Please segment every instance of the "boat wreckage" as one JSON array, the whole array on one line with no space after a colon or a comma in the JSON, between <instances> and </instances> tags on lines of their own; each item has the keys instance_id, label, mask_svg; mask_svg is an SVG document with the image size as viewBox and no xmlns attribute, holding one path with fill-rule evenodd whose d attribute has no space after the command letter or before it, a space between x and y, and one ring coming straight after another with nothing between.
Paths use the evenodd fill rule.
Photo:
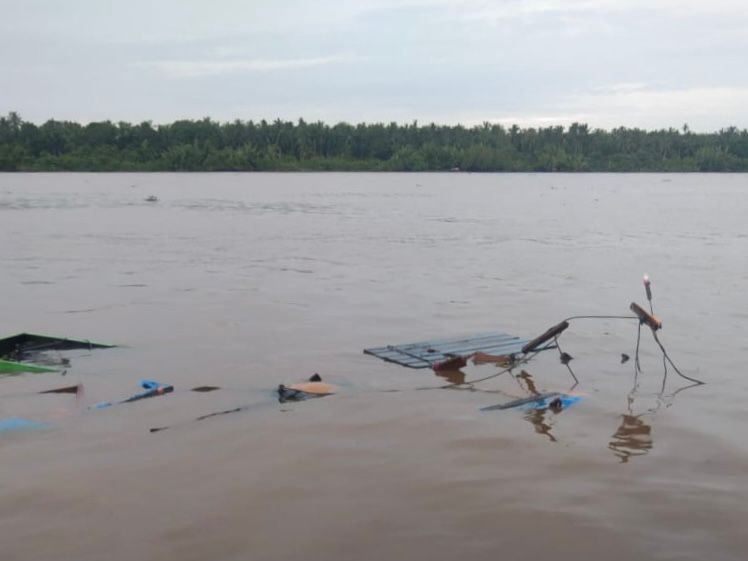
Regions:
<instances>
[{"instance_id":1,"label":"boat wreckage","mask_svg":"<svg viewBox=\"0 0 748 561\"><path fill-rule=\"evenodd\" d=\"M635 321L638 327L634 357L635 377L640 373L639 350L642 328L648 328L662 352L665 367L664 390L668 363L679 376L691 383L690 387L705 383L681 372L668 355L658 336L664 323L654 314L650 279L645 275L644 284L649 310L634 302L629 305L630 315L583 315L567 317L534 338L525 338L500 331L367 348L362 352L388 362L412 369L430 369L449 380L450 384L417 389L475 389L476 385L507 373L516 379L526 396L510 396L508 401L480 408L483 412L514 410L525 411L538 432L552 437L543 416L546 411L557 414L581 401L584 396L573 391L579 381L570 365L573 357L561 349L560 339L575 321L596 319ZM117 346L84 340L26 333L0 338L0 376L59 372L64 375L71 362L62 352L77 349L98 350ZM521 368L539 354L554 349L558 351L560 360L573 378L574 384L568 391L538 391L531 375ZM315 374L301 382L279 385L275 391L277 402L283 404L334 395L338 389ZM129 397L99 402L87 410L98 410L178 393L175 385L142 379L139 384L141 390ZM50 425L37 420L10 417L0 420L0 432L43 428ZM272 404L265 392L254 403L205 414L184 422L201 421L223 415L245 411ZM494 365L499 371L483 377L469 380L460 371L470 361L475 365ZM83 389L81 383L36 392L40 394L74 394L78 399ZM627 444L628 422L611 444L611 449L619 450ZM204 385L181 391L208 393L224 388ZM629 361L629 354L621 353L621 364ZM150 428L151 432L161 432L170 426ZM629 407L628 416L640 422Z\"/></svg>"}]
</instances>

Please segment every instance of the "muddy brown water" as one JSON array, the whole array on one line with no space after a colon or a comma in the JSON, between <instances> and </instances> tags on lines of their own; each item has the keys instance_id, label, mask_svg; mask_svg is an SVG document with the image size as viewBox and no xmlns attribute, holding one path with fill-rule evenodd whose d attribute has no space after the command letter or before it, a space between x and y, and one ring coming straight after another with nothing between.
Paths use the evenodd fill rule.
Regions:
<instances>
[{"instance_id":1,"label":"muddy brown water","mask_svg":"<svg viewBox=\"0 0 748 561\"><path fill-rule=\"evenodd\" d=\"M0 276L2 333L39 332L119 343L117 350L70 352L67 373L0 378L0 417L24 417L48 423L43 430L0 433L0 557L4 560L158 560L607 559L745 560L748 556L748 396L746 376L748 301L748 176L739 175L189 174L0 174ZM479 410L536 390L566 391L574 381L555 353L544 353L518 371L463 389L432 389L456 380L489 376L499 368L471 365L452 375L403 368L362 354L362 348L498 329L530 337L575 314L627 314L630 301L645 302L640 276L646 271L653 279L655 311L665 322L660 338L683 373L707 381L704 386L677 391L687 385L670 368L663 393L663 360L649 333L642 333L641 374L634 386L635 321L576 321L562 339L585 399L561 413ZM278 404L272 391L280 383L298 382L316 372L339 389L335 395L307 402ZM170 395L99 410L89 406L135 393L141 377L169 383L176 387ZM82 382L84 395L40 395L34 392ZM194 422L195 417L246 406L242 411ZM202 384L223 388L206 394L187 391Z\"/></svg>"}]
</instances>

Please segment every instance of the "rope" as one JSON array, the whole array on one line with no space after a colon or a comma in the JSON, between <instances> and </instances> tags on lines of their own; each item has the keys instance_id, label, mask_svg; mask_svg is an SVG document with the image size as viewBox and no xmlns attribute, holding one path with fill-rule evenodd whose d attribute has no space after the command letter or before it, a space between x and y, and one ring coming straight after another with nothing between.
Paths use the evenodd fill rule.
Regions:
<instances>
[{"instance_id":1,"label":"rope","mask_svg":"<svg viewBox=\"0 0 748 561\"><path fill-rule=\"evenodd\" d=\"M636 316L607 315L580 315L576 316L572 316L564 319L561 323L564 321L570 321L578 319L632 319L636 320L640 319Z\"/></svg>"},{"instance_id":2,"label":"rope","mask_svg":"<svg viewBox=\"0 0 748 561\"><path fill-rule=\"evenodd\" d=\"M642 323L640 321L638 325L637 338L635 356L635 372L641 372L639 357L639 351L641 335L641 327Z\"/></svg>"},{"instance_id":3,"label":"rope","mask_svg":"<svg viewBox=\"0 0 748 561\"><path fill-rule=\"evenodd\" d=\"M683 378L692 382L695 384L703 385L705 382L688 376L682 373L673 362L670 358L667 352L662 344L659 339L655 331L652 331L654 339L662 351L664 356L667 361L673 368L677 374Z\"/></svg>"}]
</instances>

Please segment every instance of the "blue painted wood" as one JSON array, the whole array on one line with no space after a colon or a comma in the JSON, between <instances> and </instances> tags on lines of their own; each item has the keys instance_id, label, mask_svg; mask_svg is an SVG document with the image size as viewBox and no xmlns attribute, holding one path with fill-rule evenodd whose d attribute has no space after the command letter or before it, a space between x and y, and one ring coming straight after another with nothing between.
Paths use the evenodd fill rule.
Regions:
<instances>
[{"instance_id":1,"label":"blue painted wood","mask_svg":"<svg viewBox=\"0 0 748 561\"><path fill-rule=\"evenodd\" d=\"M372 355L386 361L396 363L411 368L429 368L435 364L454 357L468 357L476 352L499 355L518 353L527 341L516 336L499 332L491 332L467 336L397 345L389 345L382 347L365 349L364 353Z\"/></svg>"}]
</instances>

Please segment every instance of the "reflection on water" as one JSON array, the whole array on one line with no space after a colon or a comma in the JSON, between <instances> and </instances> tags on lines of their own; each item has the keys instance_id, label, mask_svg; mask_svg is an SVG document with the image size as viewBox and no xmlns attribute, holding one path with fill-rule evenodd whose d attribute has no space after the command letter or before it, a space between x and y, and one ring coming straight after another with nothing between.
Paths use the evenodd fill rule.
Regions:
<instances>
[{"instance_id":1,"label":"reflection on water","mask_svg":"<svg viewBox=\"0 0 748 561\"><path fill-rule=\"evenodd\" d=\"M558 402L554 401L547 407L540 407L532 409L525 414L524 418L532 424L536 433L542 435L547 436L551 442L557 442L557 439L551 432L553 424L551 415L555 415L561 412L562 408L554 404ZM516 377L517 381L522 380L526 387L528 393L532 396L537 396L541 395L531 374L523 369Z\"/></svg>"},{"instance_id":2,"label":"reflection on water","mask_svg":"<svg viewBox=\"0 0 748 561\"><path fill-rule=\"evenodd\" d=\"M551 432L552 424L546 419L546 415L549 409L545 408L541 408L537 409L534 409L527 413L524 418L532 424L536 433L547 436L551 442L557 442L556 437Z\"/></svg>"},{"instance_id":3,"label":"reflection on water","mask_svg":"<svg viewBox=\"0 0 748 561\"><path fill-rule=\"evenodd\" d=\"M451 384L458 386L464 384L466 381L466 374L460 370L446 370L436 369L432 371L438 376L445 379Z\"/></svg>"},{"instance_id":4,"label":"reflection on water","mask_svg":"<svg viewBox=\"0 0 748 561\"><path fill-rule=\"evenodd\" d=\"M532 395L539 395L536 385L531 374L524 369L516 376L518 380L522 380L525 384L528 392Z\"/></svg>"},{"instance_id":5,"label":"reflection on water","mask_svg":"<svg viewBox=\"0 0 748 561\"><path fill-rule=\"evenodd\" d=\"M638 394L641 369L639 363L638 337L637 340L637 348L635 352L634 384L627 398L627 412L621 415L621 423L613 435L608 447L620 459L621 463L627 463L633 456L644 456L653 448L652 423L662 406L669 407L673 404L677 395L689 389L695 388L703 384L698 382L680 387L668 394L665 393L668 380L668 364L666 352L661 346L663 357L663 371L660 391L653 396L656 401L655 405L651 407L635 406L637 399L640 403L644 397ZM679 372L677 373L690 382L691 378L683 376ZM642 413L635 414L636 408ZM648 416L649 422L644 421Z\"/></svg>"},{"instance_id":6,"label":"reflection on water","mask_svg":"<svg viewBox=\"0 0 748 561\"><path fill-rule=\"evenodd\" d=\"M627 398L627 412L621 415L621 423L613 435L608 447L620 459L621 463L627 463L631 457L647 455L653 447L652 422L663 405L670 407L678 394L686 390L700 386L701 382L685 385L668 394L664 393L668 380L668 366L666 350L661 346L663 357L663 371L660 391L653 396L657 403L652 407L635 407L636 400L642 401L643 396L638 394L641 369L639 362L639 331L635 353L634 384ZM635 409L643 411L635 415ZM677 372L687 380L691 379ZM649 422L644 421L648 416Z\"/></svg>"},{"instance_id":7,"label":"reflection on water","mask_svg":"<svg viewBox=\"0 0 748 561\"><path fill-rule=\"evenodd\" d=\"M652 427L643 420L642 415L623 414L621 423L613 436L609 446L616 456L620 458L621 463L627 463L632 456L638 456L645 455L653 448Z\"/></svg>"},{"instance_id":8,"label":"reflection on water","mask_svg":"<svg viewBox=\"0 0 748 561\"><path fill-rule=\"evenodd\" d=\"M621 416L621 423L607 446L623 463L627 463L631 457L646 455L653 447L652 429L651 422L662 406L670 407L680 392L703 385L700 381L678 388L669 394L665 393L668 380L668 363L675 367L668 359L664 346L658 344L663 356L663 366L662 381L658 382L659 392L648 395L656 400L655 406L643 408L640 402L639 413L635 413L634 406L636 397L641 402L645 396L639 393L641 368L639 364L639 338L637 336L633 385L627 397L627 412ZM435 373L451 382L455 386L468 385L471 390L475 390L475 384L491 379L506 373L530 399L543 396L532 374L523 368L518 374L513 373L517 362L509 362L507 367L495 375L481 378L467 382L465 373L459 370L445 371L435 371ZM542 400L524 405L525 412L523 418L532 424L536 433L545 436L552 442L559 441L552 432L555 416L561 413L565 407L561 397L549 401ZM571 392L580 384L579 380L569 365L573 357L562 351L557 338L554 342L560 357L560 361L573 378L573 384L566 392ZM499 365L496 357L479 353L473 357L473 363L477 365L488 364ZM693 380L677 371L679 375L686 380ZM518 363L526 363L532 359L527 359ZM641 332L641 326L639 326L639 337ZM567 398L573 394L567 393Z\"/></svg>"}]
</instances>

